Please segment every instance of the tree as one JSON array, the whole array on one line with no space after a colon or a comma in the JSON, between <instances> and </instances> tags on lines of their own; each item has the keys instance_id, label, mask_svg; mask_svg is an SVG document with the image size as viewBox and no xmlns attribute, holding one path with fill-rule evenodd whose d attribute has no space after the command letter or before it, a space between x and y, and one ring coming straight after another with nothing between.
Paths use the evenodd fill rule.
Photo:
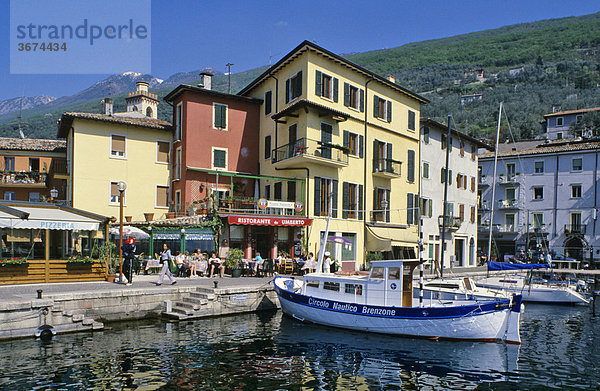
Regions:
<instances>
[{"instance_id":1,"label":"tree","mask_svg":"<svg viewBox=\"0 0 600 391\"><path fill-rule=\"evenodd\" d=\"M584 114L581 120L572 122L569 131L572 135L577 136L587 136L588 131L591 131L591 135L594 137L600 136L600 111L592 111Z\"/></svg>"}]
</instances>

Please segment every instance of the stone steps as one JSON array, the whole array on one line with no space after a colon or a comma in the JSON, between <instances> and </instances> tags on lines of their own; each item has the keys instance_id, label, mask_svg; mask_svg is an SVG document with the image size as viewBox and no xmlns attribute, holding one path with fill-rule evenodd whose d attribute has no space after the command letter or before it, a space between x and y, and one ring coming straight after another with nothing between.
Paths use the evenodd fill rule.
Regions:
<instances>
[{"instance_id":1,"label":"stone steps","mask_svg":"<svg viewBox=\"0 0 600 391\"><path fill-rule=\"evenodd\" d=\"M174 302L170 311L166 310L162 312L162 315L168 318L176 320L194 319L213 314L213 308L212 304L216 299L213 289L199 288L196 291L190 292L188 296L182 298L182 300Z\"/></svg>"}]
</instances>

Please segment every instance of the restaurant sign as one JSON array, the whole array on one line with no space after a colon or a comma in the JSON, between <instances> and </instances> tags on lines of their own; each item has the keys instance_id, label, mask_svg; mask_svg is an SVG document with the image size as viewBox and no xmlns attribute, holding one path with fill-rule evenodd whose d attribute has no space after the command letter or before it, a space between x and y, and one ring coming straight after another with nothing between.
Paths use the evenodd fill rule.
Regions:
<instances>
[{"instance_id":1,"label":"restaurant sign","mask_svg":"<svg viewBox=\"0 0 600 391\"><path fill-rule=\"evenodd\" d=\"M277 226L310 226L312 222L312 219L301 218L285 217L268 217L246 216L228 216L228 224L239 225L254 225Z\"/></svg>"}]
</instances>

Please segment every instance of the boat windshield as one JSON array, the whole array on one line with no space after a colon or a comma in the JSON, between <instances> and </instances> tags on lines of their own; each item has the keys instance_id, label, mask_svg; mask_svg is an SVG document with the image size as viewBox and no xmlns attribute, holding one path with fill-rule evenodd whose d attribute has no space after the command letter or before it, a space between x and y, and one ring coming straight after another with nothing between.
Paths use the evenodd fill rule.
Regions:
<instances>
[{"instance_id":1,"label":"boat windshield","mask_svg":"<svg viewBox=\"0 0 600 391\"><path fill-rule=\"evenodd\" d=\"M372 269L370 278L373 279L383 279L384 277L384 268L382 267L373 267Z\"/></svg>"}]
</instances>

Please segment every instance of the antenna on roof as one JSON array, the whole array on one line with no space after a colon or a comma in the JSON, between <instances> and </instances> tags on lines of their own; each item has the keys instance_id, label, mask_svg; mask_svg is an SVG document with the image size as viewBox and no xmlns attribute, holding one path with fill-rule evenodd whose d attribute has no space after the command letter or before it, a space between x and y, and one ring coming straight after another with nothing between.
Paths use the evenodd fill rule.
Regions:
<instances>
[{"instance_id":1,"label":"antenna on roof","mask_svg":"<svg viewBox=\"0 0 600 391\"><path fill-rule=\"evenodd\" d=\"M234 64L229 62L225 65L228 67L228 94L232 93L231 92L231 66L235 65Z\"/></svg>"},{"instance_id":2,"label":"antenna on roof","mask_svg":"<svg viewBox=\"0 0 600 391\"><path fill-rule=\"evenodd\" d=\"M26 138L23 132L21 127L22 113L22 105L24 97L24 90L22 93L22 96L19 102L20 102L20 106L18 118L18 125L19 135L21 139L22 139Z\"/></svg>"}]
</instances>

